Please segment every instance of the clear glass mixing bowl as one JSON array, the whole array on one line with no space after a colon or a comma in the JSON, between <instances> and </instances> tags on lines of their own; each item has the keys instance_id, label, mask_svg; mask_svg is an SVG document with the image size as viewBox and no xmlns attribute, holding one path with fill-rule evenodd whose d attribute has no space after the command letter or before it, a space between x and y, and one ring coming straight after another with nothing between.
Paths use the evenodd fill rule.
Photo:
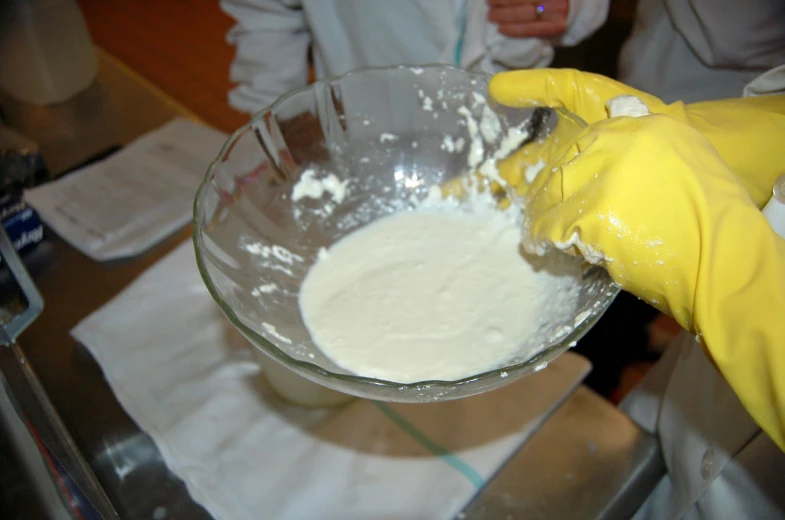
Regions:
<instances>
[{"instance_id":1,"label":"clear glass mixing bowl","mask_svg":"<svg viewBox=\"0 0 785 520\"><path fill-rule=\"evenodd\" d=\"M343 393L382 401L421 402L459 398L495 389L538 369L564 351L588 331L619 292L604 269L585 266L577 312L563 323L565 333L530 359L513 359L505 366L456 381L426 381L403 384L353 375L335 364L314 345L302 319L298 304L299 287L319 252L352 231L385 215L413 208L412 195L422 198L429 188L466 173L471 131L458 109L464 106L480 122L483 103L476 96L486 97L489 77L446 66L400 67L357 70L340 77L327 79L286 95L233 134L211 166L197 194L194 207L194 241L199 269L208 289L227 317L264 354L305 378ZM540 148L558 135L566 139L586 125L565 111L539 107L512 109L486 103L500 118L503 131L523 123L530 134L523 146L536 141ZM323 201L304 199L292 202L292 189L307 168L333 173L340 179L352 179L346 199L326 214ZM489 157L501 146L501 138L483 144L483 158ZM445 134L455 143L462 137L465 146L444 146ZM575 316L586 317L574 327Z\"/></svg>"}]
</instances>

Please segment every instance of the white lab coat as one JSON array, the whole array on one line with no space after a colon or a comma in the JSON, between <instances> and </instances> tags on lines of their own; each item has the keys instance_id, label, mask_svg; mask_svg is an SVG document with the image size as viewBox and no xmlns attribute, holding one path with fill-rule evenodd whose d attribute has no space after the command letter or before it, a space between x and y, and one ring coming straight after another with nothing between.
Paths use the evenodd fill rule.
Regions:
<instances>
[{"instance_id":1,"label":"white lab coat","mask_svg":"<svg viewBox=\"0 0 785 520\"><path fill-rule=\"evenodd\" d=\"M785 455L752 419L720 373L707 358L700 344L686 332L680 335L639 385L625 399L619 406L648 431L658 435L667 469L667 473L633 520L773 520L785 518ZM744 95L785 94L785 67L780 67L763 75L745 88Z\"/></svg>"},{"instance_id":2,"label":"white lab coat","mask_svg":"<svg viewBox=\"0 0 785 520\"><path fill-rule=\"evenodd\" d=\"M405 64L448 63L470 69L493 73L508 69L544 67L552 61L554 45L575 45L590 35L605 22L610 0L571 0L567 32L555 42L533 38L508 38L500 35L495 26L487 21L487 5L485 0L221 0L221 8L238 22L227 35L228 42L236 46L236 56L230 71L231 80L239 85L229 93L229 103L239 110L251 113L267 106L287 91L305 85L307 81L306 52L311 45L317 77L338 75L360 67Z\"/></svg>"},{"instance_id":3,"label":"white lab coat","mask_svg":"<svg viewBox=\"0 0 785 520\"><path fill-rule=\"evenodd\" d=\"M766 71L785 63L785 0L639 0L633 32L623 48L619 65L619 80L661 98L668 103L680 100L690 102L737 97L747 83Z\"/></svg>"}]
</instances>

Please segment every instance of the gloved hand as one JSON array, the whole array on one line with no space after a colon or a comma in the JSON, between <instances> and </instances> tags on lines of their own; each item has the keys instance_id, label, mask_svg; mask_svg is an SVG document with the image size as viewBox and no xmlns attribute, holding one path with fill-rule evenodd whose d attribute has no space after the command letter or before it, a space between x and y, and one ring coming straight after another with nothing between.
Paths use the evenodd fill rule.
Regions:
<instances>
[{"instance_id":1,"label":"gloved hand","mask_svg":"<svg viewBox=\"0 0 785 520\"><path fill-rule=\"evenodd\" d=\"M574 119L561 119L547 139L533 140L507 157L498 161L497 166L499 176L506 181L508 188L513 188L521 196L525 195L531 188L537 179L542 178L539 174L552 157L558 155L566 143L570 142L575 135L585 127Z\"/></svg>"},{"instance_id":2,"label":"gloved hand","mask_svg":"<svg viewBox=\"0 0 785 520\"><path fill-rule=\"evenodd\" d=\"M705 136L691 126L661 114L638 118L620 117L593 124L550 161L538 180L539 186L527 195L531 242L529 250L553 244L604 266L620 286L675 317L684 328L699 334L717 366L758 424L785 450L785 328L780 324L785 307L785 241L774 233L742 185Z\"/></svg>"},{"instance_id":3,"label":"gloved hand","mask_svg":"<svg viewBox=\"0 0 785 520\"><path fill-rule=\"evenodd\" d=\"M694 331L693 304L699 268L701 231L695 224L719 222L729 206L748 205L752 212L758 213L746 192L706 139L694 129L665 116L655 116L640 118L617 118L594 124L588 128L546 166L536 189L527 194L525 203L529 226L525 247L532 252L542 253L552 245L575 254L581 254L592 263L605 265L614 280L625 289L675 317L684 328Z\"/></svg>"},{"instance_id":4,"label":"gloved hand","mask_svg":"<svg viewBox=\"0 0 785 520\"><path fill-rule=\"evenodd\" d=\"M769 199L774 181L785 171L785 154L771 152L782 147L782 137L785 133L785 96L772 96L704 102L686 105L680 102L669 105L654 97L602 76L569 69L538 69L507 72L496 75L491 81L489 87L490 96L500 103L509 106L529 106L533 103L566 108L591 124L608 118L606 103L618 95L632 95L641 99L653 113L666 115L690 125L701 132L712 144L741 181L758 207L762 207Z\"/></svg>"}]
</instances>

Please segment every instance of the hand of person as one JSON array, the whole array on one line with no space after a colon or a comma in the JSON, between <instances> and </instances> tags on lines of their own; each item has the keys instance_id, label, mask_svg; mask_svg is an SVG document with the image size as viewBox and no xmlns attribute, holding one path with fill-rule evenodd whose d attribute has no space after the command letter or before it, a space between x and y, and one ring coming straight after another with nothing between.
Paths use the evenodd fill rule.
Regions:
<instances>
[{"instance_id":1,"label":"hand of person","mask_svg":"<svg viewBox=\"0 0 785 520\"><path fill-rule=\"evenodd\" d=\"M489 8L488 20L498 25L499 34L510 37L519 38L531 37L544 38L554 38L566 33L569 9L569 0L487 0Z\"/></svg>"},{"instance_id":2,"label":"hand of person","mask_svg":"<svg viewBox=\"0 0 785 520\"><path fill-rule=\"evenodd\" d=\"M742 186L708 141L693 128L662 114L639 118L617 118L591 125L546 165L537 188L527 194L525 208L529 224L528 237L524 244L529 251L541 253L553 246L584 257L607 268L613 279L625 289L673 316L688 330L694 330L694 315L699 276L713 260L700 253L716 234L744 230L734 223L725 229L718 228L731 215L735 215L739 224L746 217L762 218Z\"/></svg>"},{"instance_id":3,"label":"hand of person","mask_svg":"<svg viewBox=\"0 0 785 520\"><path fill-rule=\"evenodd\" d=\"M785 352L785 329L779 324L785 304L785 241L776 235L737 177L717 152L714 145L694 127L667 115L657 114L637 118L619 117L593 123L552 157L526 195L526 210L529 228L524 246L535 253L554 246L605 266L617 284L674 317L686 330L696 333L714 362L750 414L779 447L785 451ZM779 150L774 146L766 155L770 160Z\"/></svg>"},{"instance_id":4,"label":"hand of person","mask_svg":"<svg viewBox=\"0 0 785 520\"><path fill-rule=\"evenodd\" d=\"M496 75L489 84L490 95L499 103L510 106L530 106L534 104L563 107L577 115L590 124L607 119L609 115L606 106L609 101L621 95L632 95L642 100L652 113L668 115L697 129L710 141L722 158L739 178L759 208L769 200L774 180L785 171L785 154L771 152L780 148L785 132L785 96L765 96L753 98L712 101L686 105L680 102L667 105L657 98L605 77L570 69L538 69L507 72Z\"/></svg>"}]
</instances>

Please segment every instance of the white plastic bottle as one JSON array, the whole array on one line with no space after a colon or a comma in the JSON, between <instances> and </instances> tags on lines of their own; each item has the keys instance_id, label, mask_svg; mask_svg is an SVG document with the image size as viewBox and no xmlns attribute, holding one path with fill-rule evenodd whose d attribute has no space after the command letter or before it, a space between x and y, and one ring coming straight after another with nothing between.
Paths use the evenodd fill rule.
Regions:
<instances>
[{"instance_id":1,"label":"white plastic bottle","mask_svg":"<svg viewBox=\"0 0 785 520\"><path fill-rule=\"evenodd\" d=\"M97 57L83 16L75 0L0 0L0 88L19 101L39 105L53 104L67 100L88 87L95 79L97 72Z\"/></svg>"}]
</instances>

